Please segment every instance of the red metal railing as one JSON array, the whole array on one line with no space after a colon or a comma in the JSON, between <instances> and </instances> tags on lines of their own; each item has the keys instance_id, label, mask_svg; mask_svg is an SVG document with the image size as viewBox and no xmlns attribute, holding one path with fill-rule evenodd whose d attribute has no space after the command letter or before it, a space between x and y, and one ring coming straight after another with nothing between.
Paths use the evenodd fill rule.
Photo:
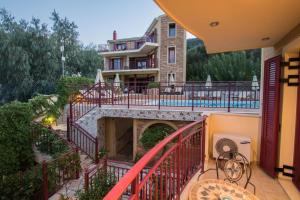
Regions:
<instances>
[{"instance_id":1,"label":"red metal railing","mask_svg":"<svg viewBox=\"0 0 300 200\"><path fill-rule=\"evenodd\" d=\"M99 160L98 155L98 138L93 136L87 132L87 131L80 127L81 126L75 123L69 122L68 123L68 133L67 138L68 136L68 141L70 141L76 145L78 147L85 153L90 157L91 157L97 164Z\"/></svg>"},{"instance_id":2,"label":"red metal railing","mask_svg":"<svg viewBox=\"0 0 300 200\"><path fill-rule=\"evenodd\" d=\"M75 96L69 105L70 116L70 120L75 121L79 119L95 108L98 104L97 103L99 97L99 93L97 91L99 87L98 88L99 85L98 84L94 84L94 85L86 89L80 90L79 94Z\"/></svg>"},{"instance_id":3,"label":"red metal railing","mask_svg":"<svg viewBox=\"0 0 300 200\"><path fill-rule=\"evenodd\" d=\"M81 90L79 94L74 97L72 101L70 101L69 108L69 116L67 119L68 128L67 133L67 139L78 147L90 157L97 163L99 162L98 155L98 138L92 135L82 128L76 121L87 114L95 108L99 106L99 102L101 98L99 90L100 89L99 84L95 84L87 89Z\"/></svg>"},{"instance_id":4,"label":"red metal railing","mask_svg":"<svg viewBox=\"0 0 300 200\"><path fill-rule=\"evenodd\" d=\"M225 109L229 112L233 109L258 109L260 105L260 92L258 83L254 86L252 82L213 82L209 84L206 82L171 82L173 83L160 82L156 83L147 81L136 81L132 82L108 83L100 82L85 90L81 90L81 94L76 96L70 103L69 128L69 140L77 145L93 159L97 159L98 147L96 144L97 139L79 126L76 121L97 107L104 105L122 106L127 108L134 107L144 107L156 109L160 109L168 107L179 107L194 110L202 108L214 108Z\"/></svg>"},{"instance_id":5,"label":"red metal railing","mask_svg":"<svg viewBox=\"0 0 300 200\"><path fill-rule=\"evenodd\" d=\"M155 83L150 83L146 81L141 82L108 83L101 83L102 97L108 99L105 101L97 101L101 104L116 105L121 105L129 107L140 106L151 108L176 107L189 108L193 110L201 108L221 108L225 109L229 112L233 109L259 109L260 103L260 93L259 86L252 86L252 82L212 82L211 86L204 82L191 82L185 83L181 82L167 83L163 82Z\"/></svg>"},{"instance_id":6,"label":"red metal railing","mask_svg":"<svg viewBox=\"0 0 300 200\"><path fill-rule=\"evenodd\" d=\"M118 199L122 197L134 200L135 199L179 199L182 191L190 179L198 170L204 170L205 148L205 116L200 120L192 123L178 130L163 140L150 150L134 165L105 197L104 200L111 200ZM146 166L151 166L148 172L145 176L141 175ZM127 193L130 188L130 194Z\"/></svg>"}]
</instances>

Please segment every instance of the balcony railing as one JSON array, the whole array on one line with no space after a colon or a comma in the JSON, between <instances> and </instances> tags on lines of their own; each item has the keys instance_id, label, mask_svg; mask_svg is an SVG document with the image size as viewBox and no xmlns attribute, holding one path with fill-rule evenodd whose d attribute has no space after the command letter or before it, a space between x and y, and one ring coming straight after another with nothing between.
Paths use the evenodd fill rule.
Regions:
<instances>
[{"instance_id":1,"label":"balcony railing","mask_svg":"<svg viewBox=\"0 0 300 200\"><path fill-rule=\"evenodd\" d=\"M146 199L180 199L180 195L186 185L196 172L204 169L205 151L205 116L200 120L192 123L178 130L160 142L143 156L124 176L104 198L104 200L131 199L131 200ZM145 176L143 173L145 173L144 169L150 167Z\"/></svg>"},{"instance_id":2,"label":"balcony railing","mask_svg":"<svg viewBox=\"0 0 300 200\"><path fill-rule=\"evenodd\" d=\"M99 52L119 51L131 50L135 50L140 48L143 44L147 42L152 43L157 43L156 38L151 37L147 36L145 36L138 40L126 41L118 43L104 44L102 44L98 45L98 48ZM125 44L118 47L117 48L117 44Z\"/></svg>"},{"instance_id":3,"label":"balcony railing","mask_svg":"<svg viewBox=\"0 0 300 200\"><path fill-rule=\"evenodd\" d=\"M104 105L122 105L128 107L139 107L139 106L152 108L175 107L189 108L193 110L201 108L220 108L227 109L229 113L231 109L259 109L260 105L260 89L258 83L254 86L252 82L213 82L209 84L205 82L178 82L170 83L162 82L158 83L140 82L127 82L123 83L102 83L100 88L98 83L95 87L100 94L94 96L98 99L89 100L91 101L98 102L99 106Z\"/></svg>"},{"instance_id":4,"label":"balcony railing","mask_svg":"<svg viewBox=\"0 0 300 200\"><path fill-rule=\"evenodd\" d=\"M155 67L148 65L142 66L134 65L130 65L128 66L124 66L115 68L113 67L105 67L105 70L103 71L111 71L126 70L137 70L152 69L157 69L157 67Z\"/></svg>"}]
</instances>

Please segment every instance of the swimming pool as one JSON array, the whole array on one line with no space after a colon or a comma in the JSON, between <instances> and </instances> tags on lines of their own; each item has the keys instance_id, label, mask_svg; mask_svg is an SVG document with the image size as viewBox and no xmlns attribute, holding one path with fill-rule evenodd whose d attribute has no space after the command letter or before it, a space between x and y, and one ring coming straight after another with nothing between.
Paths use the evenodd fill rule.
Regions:
<instances>
[{"instance_id":1,"label":"swimming pool","mask_svg":"<svg viewBox=\"0 0 300 200\"><path fill-rule=\"evenodd\" d=\"M231 109L232 108L236 108L255 109L259 109L260 103L261 102L257 100L247 101L239 101L235 100L230 102L223 100L160 100L160 106L180 107L193 107L191 106L198 107L218 108L227 108L229 104ZM149 105L158 105L158 101L152 101L154 102L149 102L148 106Z\"/></svg>"}]
</instances>

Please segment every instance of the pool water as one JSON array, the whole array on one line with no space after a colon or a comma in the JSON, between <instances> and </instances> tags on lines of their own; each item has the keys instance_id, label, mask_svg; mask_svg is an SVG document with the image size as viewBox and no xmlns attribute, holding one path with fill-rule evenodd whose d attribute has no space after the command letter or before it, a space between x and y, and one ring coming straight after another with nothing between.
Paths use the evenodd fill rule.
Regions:
<instances>
[{"instance_id":1,"label":"pool water","mask_svg":"<svg viewBox=\"0 0 300 200\"><path fill-rule=\"evenodd\" d=\"M189 100L160 100L160 104L161 106L180 107L193 107L191 106L198 107L202 107L219 108L228 107L229 102L227 101L221 100L215 101L217 100L193 100L195 101ZM230 107L232 108L236 108L255 109L259 109L260 103L260 101L231 101L230 103ZM158 101L156 101L149 104L150 105L158 105Z\"/></svg>"}]
</instances>

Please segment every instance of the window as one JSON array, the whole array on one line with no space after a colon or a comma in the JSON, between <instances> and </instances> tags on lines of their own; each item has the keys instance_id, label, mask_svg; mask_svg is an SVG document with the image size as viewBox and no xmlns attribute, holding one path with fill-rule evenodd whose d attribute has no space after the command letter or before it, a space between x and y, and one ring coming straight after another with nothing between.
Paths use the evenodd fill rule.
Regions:
<instances>
[{"instance_id":1,"label":"window","mask_svg":"<svg viewBox=\"0 0 300 200\"><path fill-rule=\"evenodd\" d=\"M122 43L120 44L116 44L116 50L126 50L126 43Z\"/></svg>"},{"instance_id":2,"label":"window","mask_svg":"<svg viewBox=\"0 0 300 200\"><path fill-rule=\"evenodd\" d=\"M167 79L168 85L172 85L175 84L176 80L176 78L175 73L171 72L172 73L168 73L168 75Z\"/></svg>"},{"instance_id":3,"label":"window","mask_svg":"<svg viewBox=\"0 0 300 200\"><path fill-rule=\"evenodd\" d=\"M137 68L139 69L143 69L147 68L147 60L138 60L137 63Z\"/></svg>"},{"instance_id":4,"label":"window","mask_svg":"<svg viewBox=\"0 0 300 200\"><path fill-rule=\"evenodd\" d=\"M176 37L176 24L175 23L171 23L170 22L169 27L168 31L169 29L168 33L169 37Z\"/></svg>"},{"instance_id":5,"label":"window","mask_svg":"<svg viewBox=\"0 0 300 200\"><path fill-rule=\"evenodd\" d=\"M120 70L121 68L121 59L119 58L115 58L114 60L113 58L112 66L113 64L113 69L116 70Z\"/></svg>"},{"instance_id":6,"label":"window","mask_svg":"<svg viewBox=\"0 0 300 200\"><path fill-rule=\"evenodd\" d=\"M176 52L175 47L169 47L168 50L168 63L172 63L170 64L175 63L176 63Z\"/></svg>"}]
</instances>

